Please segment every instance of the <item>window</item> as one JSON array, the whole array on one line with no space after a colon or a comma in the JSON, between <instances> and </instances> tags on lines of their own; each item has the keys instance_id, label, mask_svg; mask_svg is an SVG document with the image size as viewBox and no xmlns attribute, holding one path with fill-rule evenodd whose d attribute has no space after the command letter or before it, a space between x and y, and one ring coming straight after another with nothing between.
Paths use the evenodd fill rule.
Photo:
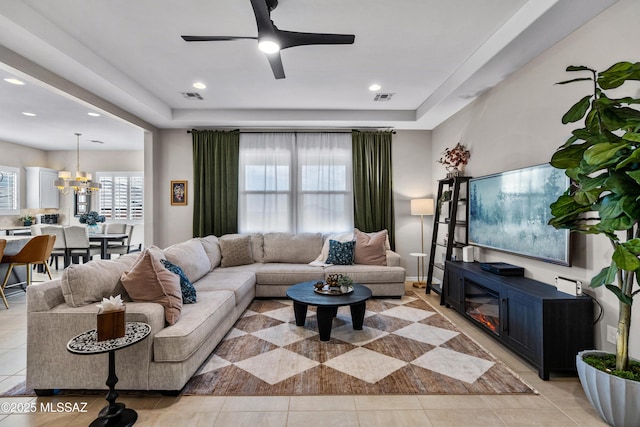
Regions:
<instances>
[{"instance_id":1,"label":"window","mask_svg":"<svg viewBox=\"0 0 640 427\"><path fill-rule=\"evenodd\" d=\"M144 217L144 181L142 172L96 172L98 182L103 186L98 193L98 210L99 214L104 215L107 220L117 220L142 221Z\"/></svg>"},{"instance_id":2,"label":"window","mask_svg":"<svg viewBox=\"0 0 640 427\"><path fill-rule=\"evenodd\" d=\"M339 133L249 133L240 135L239 232L338 232L353 230L353 206L351 160L351 135Z\"/></svg>"},{"instance_id":3,"label":"window","mask_svg":"<svg viewBox=\"0 0 640 427\"><path fill-rule=\"evenodd\" d=\"M19 185L20 171L16 168L5 166L0 166L0 215L20 215Z\"/></svg>"}]
</instances>

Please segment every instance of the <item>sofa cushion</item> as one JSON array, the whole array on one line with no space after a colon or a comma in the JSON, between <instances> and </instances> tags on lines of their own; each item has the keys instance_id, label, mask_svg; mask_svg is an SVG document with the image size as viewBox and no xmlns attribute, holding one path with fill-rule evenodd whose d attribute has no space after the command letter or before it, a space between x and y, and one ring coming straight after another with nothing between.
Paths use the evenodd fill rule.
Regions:
<instances>
[{"instance_id":1,"label":"sofa cushion","mask_svg":"<svg viewBox=\"0 0 640 427\"><path fill-rule=\"evenodd\" d=\"M355 247L354 252L354 264L377 265L386 265L386 252L385 243L387 239L387 229L376 233L364 233L356 228L354 232Z\"/></svg>"},{"instance_id":2,"label":"sofa cushion","mask_svg":"<svg viewBox=\"0 0 640 427\"><path fill-rule=\"evenodd\" d=\"M159 331L153 338L153 362L182 362L194 354L224 320L233 314L235 303L235 298L233 292L225 290L210 292L199 292L199 303L184 306L180 322Z\"/></svg>"},{"instance_id":3,"label":"sofa cushion","mask_svg":"<svg viewBox=\"0 0 640 427\"><path fill-rule=\"evenodd\" d=\"M181 268L192 283L197 281L211 270L211 263L199 239L192 239L173 245L164 250L165 258L170 262L181 267Z\"/></svg>"},{"instance_id":4,"label":"sofa cushion","mask_svg":"<svg viewBox=\"0 0 640 427\"><path fill-rule=\"evenodd\" d=\"M165 268L178 276L180 281L180 285L182 296L182 300L183 304L192 304L197 302L197 295L195 287L193 285L180 267L164 259L160 259Z\"/></svg>"},{"instance_id":5,"label":"sofa cushion","mask_svg":"<svg viewBox=\"0 0 640 427\"><path fill-rule=\"evenodd\" d=\"M120 277L123 272L128 269L136 262L137 255L126 255L113 260L99 260L91 261L85 264L72 264L63 271L61 278L61 287L66 303L72 307L78 307L101 301L105 297L115 296L121 293L123 300L129 300L125 290L120 281Z\"/></svg>"},{"instance_id":6,"label":"sofa cushion","mask_svg":"<svg viewBox=\"0 0 640 427\"><path fill-rule=\"evenodd\" d=\"M324 274L324 269L320 267L311 266L307 264L272 263L261 266L256 273L256 280L258 284L277 285L290 285L307 281L321 281L325 279Z\"/></svg>"},{"instance_id":7,"label":"sofa cushion","mask_svg":"<svg viewBox=\"0 0 640 427\"><path fill-rule=\"evenodd\" d=\"M244 236L220 240L221 254L222 254L221 267L230 267L242 265L253 264L253 259L251 249L251 236L246 235Z\"/></svg>"},{"instance_id":8,"label":"sofa cushion","mask_svg":"<svg viewBox=\"0 0 640 427\"><path fill-rule=\"evenodd\" d=\"M217 237L213 235L211 235L199 239L206 253L209 258L211 265L211 271L220 265L221 261L221 253L219 241Z\"/></svg>"},{"instance_id":9,"label":"sofa cushion","mask_svg":"<svg viewBox=\"0 0 640 427\"><path fill-rule=\"evenodd\" d=\"M334 240L330 240L329 247L329 254L326 261L327 264L344 265L349 265L353 264L354 256L355 241L343 242L339 242Z\"/></svg>"},{"instance_id":10,"label":"sofa cushion","mask_svg":"<svg viewBox=\"0 0 640 427\"><path fill-rule=\"evenodd\" d=\"M362 265L357 264L353 265L336 265L324 268L324 270L326 277L330 274L342 274L347 275L352 278L355 283L369 284L380 283L393 283L404 282L406 273L404 268L400 267Z\"/></svg>"},{"instance_id":11,"label":"sofa cushion","mask_svg":"<svg viewBox=\"0 0 640 427\"><path fill-rule=\"evenodd\" d=\"M248 295L255 296L255 291L256 277L254 273L249 271L236 271L232 268L227 269L218 269L203 278L196 284L198 292L205 292L223 290L233 291L236 303L243 301Z\"/></svg>"},{"instance_id":12,"label":"sofa cushion","mask_svg":"<svg viewBox=\"0 0 640 427\"><path fill-rule=\"evenodd\" d=\"M178 276L165 268L158 257L153 254L153 252L145 249L139 256L135 264L132 266L130 271L122 273L121 279L122 283L132 300L138 302L153 302L163 305L165 312L165 319L169 325L173 325L178 321L182 307L182 297L179 280Z\"/></svg>"},{"instance_id":13,"label":"sofa cushion","mask_svg":"<svg viewBox=\"0 0 640 427\"><path fill-rule=\"evenodd\" d=\"M308 263L314 260L322 250L323 241L321 233L302 233L298 234L290 233L264 233L264 263Z\"/></svg>"},{"instance_id":14,"label":"sofa cushion","mask_svg":"<svg viewBox=\"0 0 640 427\"><path fill-rule=\"evenodd\" d=\"M260 233L254 233L250 234L227 234L220 237L219 240L220 241L228 239L232 239L249 235L251 239L251 250L253 258L253 262L258 263L262 263L264 254L263 251L263 235Z\"/></svg>"}]
</instances>

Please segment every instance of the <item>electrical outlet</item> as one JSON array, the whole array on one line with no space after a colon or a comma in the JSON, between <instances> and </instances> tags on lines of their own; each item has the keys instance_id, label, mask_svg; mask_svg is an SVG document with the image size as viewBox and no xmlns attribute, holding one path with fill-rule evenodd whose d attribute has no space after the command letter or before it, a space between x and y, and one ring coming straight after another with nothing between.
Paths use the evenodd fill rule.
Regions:
<instances>
[{"instance_id":1,"label":"electrical outlet","mask_svg":"<svg viewBox=\"0 0 640 427\"><path fill-rule=\"evenodd\" d=\"M616 344L617 336L617 330L614 326L607 325L607 340L609 343Z\"/></svg>"}]
</instances>

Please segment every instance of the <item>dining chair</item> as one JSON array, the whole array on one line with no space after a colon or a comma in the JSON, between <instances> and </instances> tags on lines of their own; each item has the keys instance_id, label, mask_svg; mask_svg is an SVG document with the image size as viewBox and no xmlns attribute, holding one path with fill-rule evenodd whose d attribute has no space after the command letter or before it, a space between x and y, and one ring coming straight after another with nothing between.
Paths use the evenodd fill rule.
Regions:
<instances>
[{"instance_id":1,"label":"dining chair","mask_svg":"<svg viewBox=\"0 0 640 427\"><path fill-rule=\"evenodd\" d=\"M16 255L4 255L0 262L9 264L2 286L2 290L3 294L14 267L19 266L26 266L26 284L27 288L31 284L32 278L31 267L34 265L43 265L51 281L52 277L48 264L48 260L53 249L56 237L55 235L44 234L32 237L22 249ZM6 308L8 306L6 300L4 300Z\"/></svg>"},{"instance_id":2,"label":"dining chair","mask_svg":"<svg viewBox=\"0 0 640 427\"><path fill-rule=\"evenodd\" d=\"M56 239L53 248L49 262L50 266L55 260L55 269L58 270L59 268L59 258L63 256L63 266L65 267L69 265L67 253L67 247L63 227L50 225L41 228L42 234L55 235Z\"/></svg>"},{"instance_id":3,"label":"dining chair","mask_svg":"<svg viewBox=\"0 0 640 427\"><path fill-rule=\"evenodd\" d=\"M129 253L134 252L141 252L143 248L144 240L144 224L141 223L137 224L133 224L131 234L130 241L129 245L130 247Z\"/></svg>"},{"instance_id":4,"label":"dining chair","mask_svg":"<svg viewBox=\"0 0 640 427\"><path fill-rule=\"evenodd\" d=\"M89 237L89 232L86 226L68 226L63 229L66 242L67 252L67 259L71 262L79 261L80 255L85 263L92 259L93 256L100 254L100 247L97 247L90 244Z\"/></svg>"},{"instance_id":5,"label":"dining chair","mask_svg":"<svg viewBox=\"0 0 640 427\"><path fill-rule=\"evenodd\" d=\"M33 236L44 234L42 232L42 228L43 228L47 225L41 224L34 224L30 226L30 235Z\"/></svg>"},{"instance_id":6,"label":"dining chair","mask_svg":"<svg viewBox=\"0 0 640 427\"><path fill-rule=\"evenodd\" d=\"M127 254L130 252L132 235L134 227L133 225L126 225L126 232L123 234L127 234L127 236L124 240L117 242L109 242L107 248L107 252L110 258L112 254L116 254L121 255Z\"/></svg>"},{"instance_id":7,"label":"dining chair","mask_svg":"<svg viewBox=\"0 0 640 427\"><path fill-rule=\"evenodd\" d=\"M128 225L124 223L108 223L105 225L104 232L106 234L123 234L127 233L127 229Z\"/></svg>"},{"instance_id":8,"label":"dining chair","mask_svg":"<svg viewBox=\"0 0 640 427\"><path fill-rule=\"evenodd\" d=\"M2 259L6 245L6 240L2 239L1 241L0 239L0 260ZM6 308L8 309L9 308L8 303L6 297L4 293L4 287L0 287L0 295L2 298Z\"/></svg>"}]
</instances>

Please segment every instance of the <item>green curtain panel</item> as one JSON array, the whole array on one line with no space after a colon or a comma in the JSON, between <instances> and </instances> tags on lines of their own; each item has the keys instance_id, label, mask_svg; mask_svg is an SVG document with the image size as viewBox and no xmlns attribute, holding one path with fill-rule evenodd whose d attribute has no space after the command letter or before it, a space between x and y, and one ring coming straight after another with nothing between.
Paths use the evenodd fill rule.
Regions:
<instances>
[{"instance_id":1,"label":"green curtain panel","mask_svg":"<svg viewBox=\"0 0 640 427\"><path fill-rule=\"evenodd\" d=\"M225 234L237 232L238 215L237 211L238 199L238 189L239 131L231 131L193 130L194 192L193 237L200 237L212 234L218 236Z\"/></svg>"},{"instance_id":2,"label":"green curtain panel","mask_svg":"<svg viewBox=\"0 0 640 427\"><path fill-rule=\"evenodd\" d=\"M395 249L394 230L394 212L392 178L392 132L370 132L352 131L353 167L354 219L354 226L364 232L372 232L384 229L388 230L391 248Z\"/></svg>"}]
</instances>

